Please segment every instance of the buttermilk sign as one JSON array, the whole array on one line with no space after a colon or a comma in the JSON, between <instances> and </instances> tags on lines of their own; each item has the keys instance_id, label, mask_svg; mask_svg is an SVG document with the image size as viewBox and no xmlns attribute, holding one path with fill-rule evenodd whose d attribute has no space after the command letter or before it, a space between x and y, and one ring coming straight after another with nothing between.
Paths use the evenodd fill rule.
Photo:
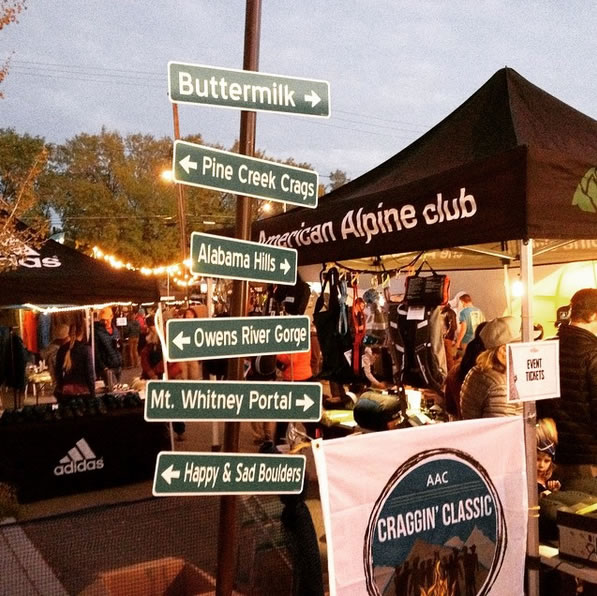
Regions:
<instances>
[{"instance_id":1,"label":"buttermilk sign","mask_svg":"<svg viewBox=\"0 0 597 596\"><path fill-rule=\"evenodd\" d=\"M168 62L169 95L172 102L206 105L216 107L285 113L328 118L330 114L330 100L329 85L327 81L305 79L258 72L176 62Z\"/></svg>"}]
</instances>

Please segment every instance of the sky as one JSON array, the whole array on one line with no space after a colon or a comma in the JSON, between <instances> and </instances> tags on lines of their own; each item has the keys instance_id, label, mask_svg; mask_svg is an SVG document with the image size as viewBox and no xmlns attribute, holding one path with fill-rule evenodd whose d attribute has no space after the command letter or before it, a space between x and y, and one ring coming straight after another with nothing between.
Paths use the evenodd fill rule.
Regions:
<instances>
[{"instance_id":1,"label":"sky","mask_svg":"<svg viewBox=\"0 0 597 596\"><path fill-rule=\"evenodd\" d=\"M258 113L255 146L274 159L290 159L311 164L325 185L331 172L340 169L354 179L400 151L452 112L502 67L509 66L536 85L593 118L597 118L597 38L594 31L594 1L474 0L262 0L259 70L267 73L329 81L331 96L331 118L323 119L284 114ZM42 137L57 144L80 133L98 134L102 127L125 134L138 133L173 137L172 108L167 95L167 62L176 61L236 69L242 68L245 9L245 0L29 0L19 22L0 30L0 62L12 55L9 75L0 88L6 97L0 101L0 127ZM200 133L206 143L231 147L239 135L240 111L193 105L180 105L181 135Z\"/></svg>"}]
</instances>

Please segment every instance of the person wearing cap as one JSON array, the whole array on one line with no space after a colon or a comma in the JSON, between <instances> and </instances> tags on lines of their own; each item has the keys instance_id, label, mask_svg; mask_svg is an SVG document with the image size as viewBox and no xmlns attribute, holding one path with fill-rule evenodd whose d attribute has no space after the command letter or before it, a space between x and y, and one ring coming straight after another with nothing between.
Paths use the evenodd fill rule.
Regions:
<instances>
[{"instance_id":1,"label":"person wearing cap","mask_svg":"<svg viewBox=\"0 0 597 596\"><path fill-rule=\"evenodd\" d=\"M103 379L109 390L113 388L114 380L119 383L121 374L122 358L118 348L119 334L117 328L112 325L113 313L111 307L106 307L101 310L99 316L99 320L94 323L95 345L95 363L96 373L98 377Z\"/></svg>"},{"instance_id":2,"label":"person wearing cap","mask_svg":"<svg viewBox=\"0 0 597 596\"><path fill-rule=\"evenodd\" d=\"M597 289L586 288L578 291L571 297L570 312L570 322L559 326L557 334L559 346L560 398L537 401L537 409L540 416L553 418L557 425L559 438L558 449L558 470L563 482L568 486L573 479L597 477Z\"/></svg>"},{"instance_id":3,"label":"person wearing cap","mask_svg":"<svg viewBox=\"0 0 597 596\"><path fill-rule=\"evenodd\" d=\"M469 419L518 415L522 413L522 405L508 402L507 393L506 362L506 344L520 340L520 320L514 317L508 316L494 319L486 324L479 335L486 349L477 358L475 366L468 372L464 380L460 394L460 406L462 418Z\"/></svg>"}]
</instances>

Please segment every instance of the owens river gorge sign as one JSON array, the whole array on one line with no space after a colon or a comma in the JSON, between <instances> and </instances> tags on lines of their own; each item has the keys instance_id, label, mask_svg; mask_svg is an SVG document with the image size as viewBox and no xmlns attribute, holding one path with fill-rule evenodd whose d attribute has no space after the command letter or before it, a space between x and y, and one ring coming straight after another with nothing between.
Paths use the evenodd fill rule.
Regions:
<instances>
[{"instance_id":1,"label":"owens river gorge sign","mask_svg":"<svg viewBox=\"0 0 597 596\"><path fill-rule=\"evenodd\" d=\"M168 356L168 361L178 361L273 354L307 352L310 348L310 321L308 316L267 316L263 317L239 317L204 319L171 319L167 321L166 335Z\"/></svg>"}]
</instances>

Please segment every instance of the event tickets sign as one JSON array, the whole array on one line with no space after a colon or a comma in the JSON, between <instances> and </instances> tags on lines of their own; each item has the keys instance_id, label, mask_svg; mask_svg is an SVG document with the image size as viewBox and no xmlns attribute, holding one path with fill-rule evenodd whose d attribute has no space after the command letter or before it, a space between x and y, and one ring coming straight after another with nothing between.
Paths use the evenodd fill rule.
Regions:
<instances>
[{"instance_id":1,"label":"event tickets sign","mask_svg":"<svg viewBox=\"0 0 597 596\"><path fill-rule=\"evenodd\" d=\"M526 542L527 498L523 420L520 416L457 422L368 434L340 439L315 442L313 448L319 481L328 549L328 560L331 594L353 595L456 594L522 594ZM366 482L358 471L366 470Z\"/></svg>"},{"instance_id":2,"label":"event tickets sign","mask_svg":"<svg viewBox=\"0 0 597 596\"><path fill-rule=\"evenodd\" d=\"M560 397L559 358L559 340L548 340L535 342L507 344L508 356L507 360L508 396L508 401L532 401Z\"/></svg>"}]
</instances>

